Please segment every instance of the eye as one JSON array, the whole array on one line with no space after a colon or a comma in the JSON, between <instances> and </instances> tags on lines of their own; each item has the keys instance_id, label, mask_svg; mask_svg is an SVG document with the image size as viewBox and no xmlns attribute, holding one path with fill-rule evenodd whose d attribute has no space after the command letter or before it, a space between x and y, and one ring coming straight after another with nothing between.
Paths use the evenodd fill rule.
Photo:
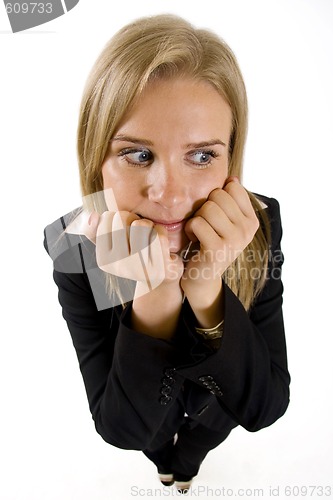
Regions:
<instances>
[{"instance_id":1,"label":"eye","mask_svg":"<svg viewBox=\"0 0 333 500\"><path fill-rule=\"evenodd\" d=\"M195 151L188 154L188 156L191 162L197 165L204 165L202 166L208 165L211 163L212 159L217 157L218 156L216 152L211 150L205 150L203 151Z\"/></svg>"},{"instance_id":2,"label":"eye","mask_svg":"<svg viewBox=\"0 0 333 500\"><path fill-rule=\"evenodd\" d=\"M123 159L129 163L134 165L145 166L153 159L153 155L150 151L145 149L140 149L129 148L122 150L119 154Z\"/></svg>"}]
</instances>

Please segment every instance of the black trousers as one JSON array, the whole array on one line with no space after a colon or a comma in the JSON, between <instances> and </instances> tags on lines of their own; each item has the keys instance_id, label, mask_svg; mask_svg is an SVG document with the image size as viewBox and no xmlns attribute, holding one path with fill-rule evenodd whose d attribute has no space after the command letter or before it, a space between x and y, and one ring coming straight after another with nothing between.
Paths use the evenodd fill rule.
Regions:
<instances>
[{"instance_id":1,"label":"black trousers","mask_svg":"<svg viewBox=\"0 0 333 500\"><path fill-rule=\"evenodd\" d=\"M160 473L173 473L175 481L186 481L197 475L202 462L210 450L214 449L225 440L232 430L237 424L232 422L221 432L214 431L200 424L188 417L186 417L175 437L166 441L163 445L156 449L147 449L142 452L156 465Z\"/></svg>"}]
</instances>

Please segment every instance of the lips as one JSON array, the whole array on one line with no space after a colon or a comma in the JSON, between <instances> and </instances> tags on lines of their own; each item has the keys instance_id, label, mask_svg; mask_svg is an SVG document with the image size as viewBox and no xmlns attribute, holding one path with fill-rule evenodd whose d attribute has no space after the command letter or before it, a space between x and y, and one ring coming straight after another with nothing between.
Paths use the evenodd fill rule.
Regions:
<instances>
[{"instance_id":1,"label":"lips","mask_svg":"<svg viewBox=\"0 0 333 500\"><path fill-rule=\"evenodd\" d=\"M183 229L187 221L187 219L176 220L170 221L160 220L156 220L151 218L145 217L155 223L153 224L161 225L166 228L169 232L175 232ZM143 218L141 215L139 216Z\"/></svg>"},{"instance_id":2,"label":"lips","mask_svg":"<svg viewBox=\"0 0 333 500\"><path fill-rule=\"evenodd\" d=\"M184 226L186 222L186 219L181 219L183 220L173 221L169 221L153 220L154 223L160 225L161 225L166 228L169 232L175 232L183 229Z\"/></svg>"}]
</instances>

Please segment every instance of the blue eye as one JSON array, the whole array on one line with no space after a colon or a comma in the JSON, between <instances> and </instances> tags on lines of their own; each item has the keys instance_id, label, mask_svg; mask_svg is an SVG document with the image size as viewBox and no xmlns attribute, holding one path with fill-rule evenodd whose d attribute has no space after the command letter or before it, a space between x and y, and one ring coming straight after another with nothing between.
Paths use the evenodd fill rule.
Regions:
<instances>
[{"instance_id":1,"label":"blue eye","mask_svg":"<svg viewBox=\"0 0 333 500\"><path fill-rule=\"evenodd\" d=\"M189 156L191 160L191 162L200 165L207 165L211 163L212 159L217 157L217 154L213 151L208 150L210 151L198 151L190 153Z\"/></svg>"},{"instance_id":2,"label":"blue eye","mask_svg":"<svg viewBox=\"0 0 333 500\"><path fill-rule=\"evenodd\" d=\"M136 165L141 165L145 166L147 163L151 161L153 157L152 153L148 150L141 150L130 148L132 149L126 149L120 152L120 156L124 158L128 163Z\"/></svg>"}]
</instances>

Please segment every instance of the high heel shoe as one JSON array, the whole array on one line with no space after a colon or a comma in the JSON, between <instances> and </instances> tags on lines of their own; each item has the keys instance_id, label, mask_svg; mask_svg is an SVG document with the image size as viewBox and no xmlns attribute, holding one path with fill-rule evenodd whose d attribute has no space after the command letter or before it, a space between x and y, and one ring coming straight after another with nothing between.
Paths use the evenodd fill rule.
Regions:
<instances>
[{"instance_id":1,"label":"high heel shoe","mask_svg":"<svg viewBox=\"0 0 333 500\"><path fill-rule=\"evenodd\" d=\"M192 480L191 478L190 480L186 481L175 481L175 486L179 493L186 494L188 493L191 486Z\"/></svg>"},{"instance_id":2,"label":"high heel shoe","mask_svg":"<svg viewBox=\"0 0 333 500\"><path fill-rule=\"evenodd\" d=\"M164 486L171 486L175 483L174 482L173 474L169 474L163 473L158 472L158 475L159 479Z\"/></svg>"}]
</instances>

